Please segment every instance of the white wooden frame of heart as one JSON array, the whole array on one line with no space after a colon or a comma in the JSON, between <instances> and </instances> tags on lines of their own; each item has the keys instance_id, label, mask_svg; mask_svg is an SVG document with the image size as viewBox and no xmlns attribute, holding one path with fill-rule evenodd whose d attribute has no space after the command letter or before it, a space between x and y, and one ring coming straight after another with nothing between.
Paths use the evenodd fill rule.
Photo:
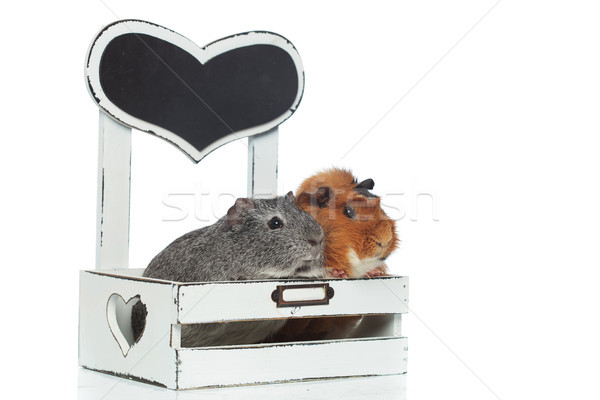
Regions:
<instances>
[{"instance_id":1,"label":"white wooden frame of heart","mask_svg":"<svg viewBox=\"0 0 600 400\"><path fill-rule=\"evenodd\" d=\"M89 56L86 65L86 86L100 107L99 136L98 192L96 269L128 268L129 253L130 175L131 151L131 127L153 133L175 144L194 161L198 162L209 153L222 145L239 138L248 137L248 197L267 198L277 196L278 125L291 115L301 100L304 84L303 66L299 54L292 44L282 36L268 32L249 32L224 38L201 48L185 37L163 27L143 21L126 20L114 23L102 30L88 50ZM108 99L100 84L99 71L103 50L115 37L130 33L147 34L167 41L183 49L203 63L219 54L248 45L267 44L280 47L288 53L295 64L298 75L298 88L297 95L290 110L270 122L233 133L222 138L200 151L179 136L163 128L125 113Z\"/></svg>"},{"instance_id":2,"label":"white wooden frame of heart","mask_svg":"<svg viewBox=\"0 0 600 400\"><path fill-rule=\"evenodd\" d=\"M102 31L91 45L88 51L89 55L86 66L86 86L101 108L110 116L121 123L147 132L151 132L173 143L197 163L213 150L233 140L264 133L275 128L284 121L294 112L302 97L304 84L304 75L302 61L295 47L285 38L274 33L258 31L237 34L216 41L202 48L183 36L166 28L143 21L131 20L124 20L112 24ZM239 48L254 45L266 44L279 47L288 53L296 67L298 87L296 96L289 110L273 120L263 124L232 133L216 141L202 150L198 150L182 138L163 128L125 113L111 102L101 88L99 71L100 63L104 49L115 38L121 35L130 33L139 34L145 34L159 38L179 47L195 57L199 62L203 64L220 54Z\"/></svg>"}]
</instances>

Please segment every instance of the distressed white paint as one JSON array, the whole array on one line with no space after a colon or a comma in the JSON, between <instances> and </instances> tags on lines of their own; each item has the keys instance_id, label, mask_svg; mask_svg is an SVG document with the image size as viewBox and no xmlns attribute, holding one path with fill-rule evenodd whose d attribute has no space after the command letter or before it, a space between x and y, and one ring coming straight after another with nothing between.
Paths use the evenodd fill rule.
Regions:
<instances>
[{"instance_id":1,"label":"distressed white paint","mask_svg":"<svg viewBox=\"0 0 600 400\"><path fill-rule=\"evenodd\" d=\"M178 320L182 323L202 323L254 319L300 317L322 315L401 313L408 313L408 277L386 277L370 279L348 280L291 281L257 281L250 283L244 281L223 283L184 284L179 289L179 309ZM316 305L297 307L285 307L277 308L270 295L278 285L289 285L311 283L329 282L335 293L327 305Z\"/></svg>"},{"instance_id":2,"label":"distressed white paint","mask_svg":"<svg viewBox=\"0 0 600 400\"><path fill-rule=\"evenodd\" d=\"M173 301L175 284L117 278L113 276L97 274L92 271L81 271L80 276L79 344L79 364L89 369L104 371L122 375L140 377L172 388L176 388L176 353L170 345L171 339L171 329L176 307ZM108 324L107 317L107 304L109 299L115 292L126 300L140 294L140 300L147 305L149 311L144 332L140 340L131 347L125 357Z\"/></svg>"},{"instance_id":3,"label":"distressed white paint","mask_svg":"<svg viewBox=\"0 0 600 400\"><path fill-rule=\"evenodd\" d=\"M407 400L407 374L397 375L375 376L356 378L306 381L290 384L268 385L253 385L234 387L197 390L174 391L130 380L126 380L80 368L78 372L78 400L121 399L166 400L252 400L256 399L265 400L299 399L304 400L342 399L347 400Z\"/></svg>"},{"instance_id":4,"label":"distressed white paint","mask_svg":"<svg viewBox=\"0 0 600 400\"><path fill-rule=\"evenodd\" d=\"M272 198L277 196L278 160L278 128L276 127L265 133L249 137L248 140L248 197L253 198Z\"/></svg>"},{"instance_id":5,"label":"distressed white paint","mask_svg":"<svg viewBox=\"0 0 600 400\"><path fill-rule=\"evenodd\" d=\"M131 129L115 121L101 111L99 112L98 179L96 254L96 269L128 268L129 246L130 189L131 151Z\"/></svg>"},{"instance_id":6,"label":"distressed white paint","mask_svg":"<svg viewBox=\"0 0 600 400\"><path fill-rule=\"evenodd\" d=\"M177 324L173 324L172 326L171 324L171 347L175 348L176 349L181 348L181 325Z\"/></svg>"},{"instance_id":7,"label":"distressed white paint","mask_svg":"<svg viewBox=\"0 0 600 400\"><path fill-rule=\"evenodd\" d=\"M387 338L383 339L352 340L285 345L273 345L237 348L201 349L183 349L179 351L180 370L178 378L178 386L181 390L202 387L265 383L331 377L339 377L401 374L406 372L405 349L407 343L406 338Z\"/></svg>"},{"instance_id":8,"label":"distressed white paint","mask_svg":"<svg viewBox=\"0 0 600 400\"><path fill-rule=\"evenodd\" d=\"M294 112L302 97L304 85L304 73L301 59L296 49L286 38L271 32L249 32L235 35L219 40L201 48L185 37L164 27L142 21L124 20L113 23L100 31L88 50L88 61L86 67L87 86L91 96L97 101L99 106L116 119L143 131L151 132L171 142L184 151L189 157L198 162L213 150L233 140L263 133L275 128L284 121ZM134 33L147 34L167 41L181 48L191 54L201 63L205 63L217 55L236 48L259 44L267 44L279 47L288 53L295 65L298 75L298 86L297 95L290 110L270 122L236 132L220 139L201 151L196 149L186 141L168 130L125 113L113 104L102 90L99 77L99 67L104 49L108 43L116 37L127 33Z\"/></svg>"},{"instance_id":9,"label":"distressed white paint","mask_svg":"<svg viewBox=\"0 0 600 400\"><path fill-rule=\"evenodd\" d=\"M277 309L270 296L277 285L320 283L325 281L266 281L215 283L179 283L141 277L141 269L106 271L82 271L80 277L80 365L93 369L155 382L174 389L289 381L304 379L373 375L400 374L406 372L406 339L401 337L394 322L395 314L407 312L406 300L408 281L403 277L392 277L358 280L328 280L336 292L329 305L283 308ZM317 342L232 346L190 349L181 347L181 323L194 323L233 320L245 320L294 316L353 315L358 314L378 314L365 316L379 322L373 332L354 332L360 338ZM127 331L120 332L125 341L121 343L111 329L109 313L111 302L123 302L136 296L147 306L148 315L145 330L140 340L123 353L122 348L127 340Z\"/></svg>"}]
</instances>

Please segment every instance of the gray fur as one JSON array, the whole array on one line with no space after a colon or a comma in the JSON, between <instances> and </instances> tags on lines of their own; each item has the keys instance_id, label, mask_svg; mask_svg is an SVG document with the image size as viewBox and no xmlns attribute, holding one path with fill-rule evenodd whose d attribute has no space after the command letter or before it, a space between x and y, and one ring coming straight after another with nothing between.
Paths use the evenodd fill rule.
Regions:
<instances>
[{"instance_id":1,"label":"gray fur","mask_svg":"<svg viewBox=\"0 0 600 400\"><path fill-rule=\"evenodd\" d=\"M325 276L323 248L323 230L310 214L297 208L291 191L287 196L273 199L238 199L227 215L212 225L190 232L175 240L153 259L144 272L143 276L182 282L218 281L299 278L321 278ZM277 332L286 322L282 320L202 325L184 325L182 329L182 346L195 347L225 344L257 343ZM281 229L270 229L267 223L276 216L284 223ZM133 319L133 326L141 326L140 322ZM134 317L143 313L134 313Z\"/></svg>"}]
</instances>

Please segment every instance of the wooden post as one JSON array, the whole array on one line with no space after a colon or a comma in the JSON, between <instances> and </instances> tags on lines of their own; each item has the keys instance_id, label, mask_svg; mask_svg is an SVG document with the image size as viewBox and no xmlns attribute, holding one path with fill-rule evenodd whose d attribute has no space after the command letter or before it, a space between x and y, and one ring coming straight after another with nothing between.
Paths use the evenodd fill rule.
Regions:
<instances>
[{"instance_id":1,"label":"wooden post","mask_svg":"<svg viewBox=\"0 0 600 400\"><path fill-rule=\"evenodd\" d=\"M128 268L129 248L130 181L131 159L131 128L117 122L100 110L99 121L99 141L97 217L96 259L96 269L107 269Z\"/></svg>"},{"instance_id":2,"label":"wooden post","mask_svg":"<svg viewBox=\"0 0 600 400\"><path fill-rule=\"evenodd\" d=\"M392 336L399 337L403 336L402 335L402 314L394 314L393 325L393 331Z\"/></svg>"},{"instance_id":3,"label":"wooden post","mask_svg":"<svg viewBox=\"0 0 600 400\"><path fill-rule=\"evenodd\" d=\"M277 196L278 158L278 126L262 134L248 137L248 197L255 198L272 198Z\"/></svg>"}]
</instances>

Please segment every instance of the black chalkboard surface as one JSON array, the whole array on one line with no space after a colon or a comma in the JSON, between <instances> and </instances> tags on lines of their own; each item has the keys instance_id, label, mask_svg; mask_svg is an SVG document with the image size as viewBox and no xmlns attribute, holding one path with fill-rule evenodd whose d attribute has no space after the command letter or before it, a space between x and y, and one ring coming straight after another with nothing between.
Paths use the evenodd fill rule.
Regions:
<instances>
[{"instance_id":1,"label":"black chalkboard surface","mask_svg":"<svg viewBox=\"0 0 600 400\"><path fill-rule=\"evenodd\" d=\"M295 111L302 97L304 78L301 60L296 50L288 40L274 33L257 31L234 35L214 42L202 48L180 35L163 27L143 21L126 20L113 23L99 33L89 50L86 72L90 93L104 111L123 124L158 135L176 145L197 163L212 150L232 140L265 132L279 125Z\"/></svg>"}]
</instances>

